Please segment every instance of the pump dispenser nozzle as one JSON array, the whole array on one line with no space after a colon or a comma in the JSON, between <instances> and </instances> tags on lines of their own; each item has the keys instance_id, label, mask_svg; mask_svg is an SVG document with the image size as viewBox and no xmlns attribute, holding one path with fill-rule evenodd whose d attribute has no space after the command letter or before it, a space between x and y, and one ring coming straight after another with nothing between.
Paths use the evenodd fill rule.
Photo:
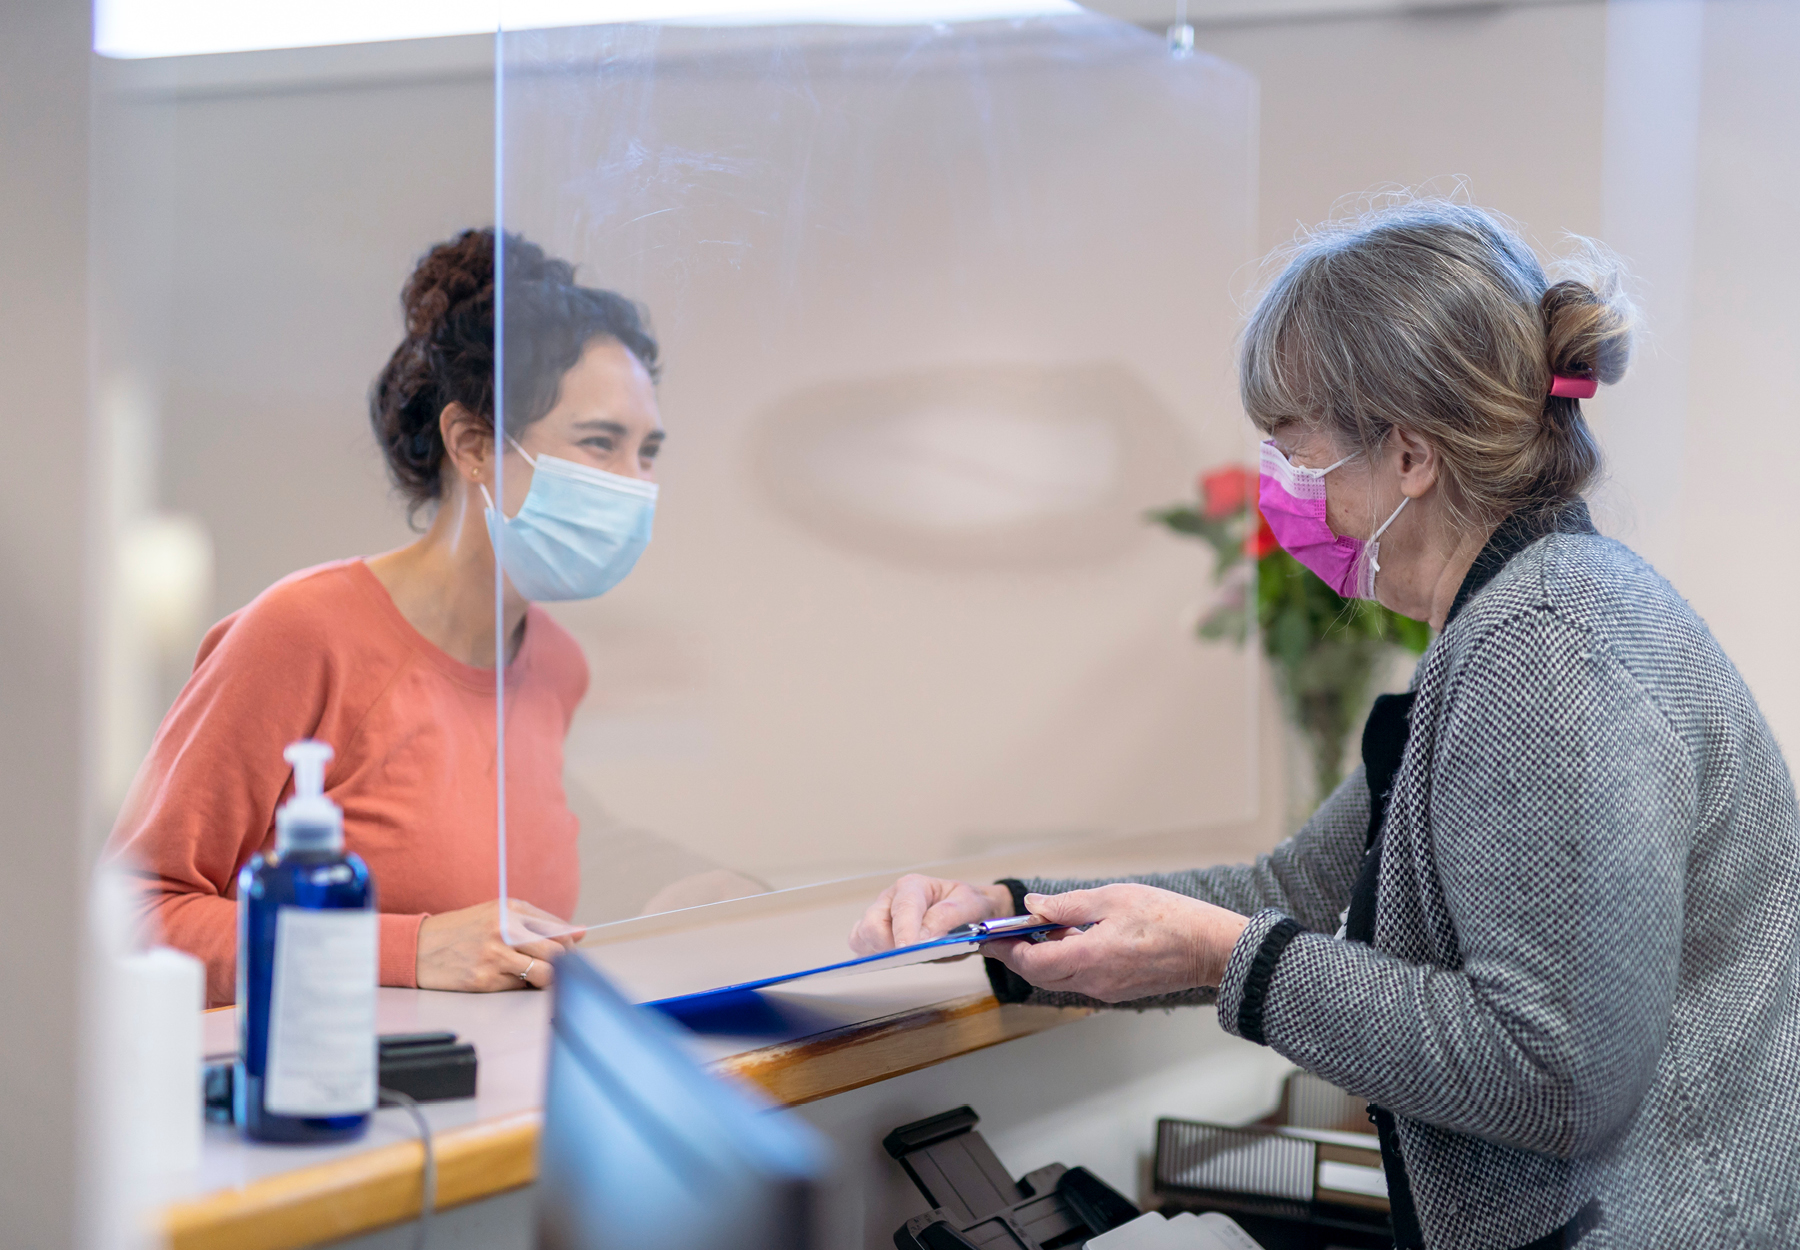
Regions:
<instances>
[{"instance_id":1,"label":"pump dispenser nozzle","mask_svg":"<svg viewBox=\"0 0 1800 1250\"><path fill-rule=\"evenodd\" d=\"M308 739L294 742L284 750L284 758L293 766L295 786L293 796L277 812L277 855L292 851L341 851L343 844L342 809L323 794L324 767L334 756L334 748L323 742Z\"/></svg>"}]
</instances>

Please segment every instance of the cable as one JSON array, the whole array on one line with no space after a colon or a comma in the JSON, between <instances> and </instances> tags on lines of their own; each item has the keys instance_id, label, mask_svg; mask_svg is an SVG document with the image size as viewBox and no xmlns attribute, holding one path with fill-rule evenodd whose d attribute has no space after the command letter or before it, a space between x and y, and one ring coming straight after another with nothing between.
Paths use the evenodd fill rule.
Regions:
<instances>
[{"instance_id":1,"label":"cable","mask_svg":"<svg viewBox=\"0 0 1800 1250\"><path fill-rule=\"evenodd\" d=\"M411 1116L417 1130L424 1154L421 1207L414 1244L414 1250L427 1250L430 1223L435 1207L437 1181L435 1151L431 1129L417 1101L409 1095L398 1091L383 1088L379 1090L380 1105L401 1108Z\"/></svg>"}]
</instances>

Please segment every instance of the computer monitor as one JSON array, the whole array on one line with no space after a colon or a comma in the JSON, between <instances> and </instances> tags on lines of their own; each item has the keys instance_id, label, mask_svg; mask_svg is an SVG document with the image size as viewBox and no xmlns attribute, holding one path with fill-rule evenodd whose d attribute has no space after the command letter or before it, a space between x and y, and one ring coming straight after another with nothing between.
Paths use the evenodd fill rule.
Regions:
<instances>
[{"instance_id":1,"label":"computer monitor","mask_svg":"<svg viewBox=\"0 0 1800 1250\"><path fill-rule=\"evenodd\" d=\"M823 1139L802 1121L759 1104L748 1092L708 1073L683 1049L672 1023L625 1000L585 958L576 952L558 961L544 1122L540 1144L536 1242L541 1250L823 1250L831 1234L826 1205L829 1154Z\"/></svg>"}]
</instances>

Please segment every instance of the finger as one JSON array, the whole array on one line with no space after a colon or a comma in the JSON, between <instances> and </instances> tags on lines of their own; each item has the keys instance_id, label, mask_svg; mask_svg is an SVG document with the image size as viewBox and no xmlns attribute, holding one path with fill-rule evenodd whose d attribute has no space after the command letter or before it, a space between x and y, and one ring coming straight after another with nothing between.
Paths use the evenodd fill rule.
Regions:
<instances>
[{"instance_id":1,"label":"finger","mask_svg":"<svg viewBox=\"0 0 1800 1250\"><path fill-rule=\"evenodd\" d=\"M554 983L557 961L564 957L561 953L556 953L548 960L541 960L531 967L528 978L528 984L539 989L547 989Z\"/></svg>"},{"instance_id":2,"label":"finger","mask_svg":"<svg viewBox=\"0 0 1800 1250\"><path fill-rule=\"evenodd\" d=\"M888 913L894 891L891 886L879 894L854 924L847 939L853 952L859 955L874 953L891 945L891 933L888 920Z\"/></svg>"},{"instance_id":3,"label":"finger","mask_svg":"<svg viewBox=\"0 0 1800 1250\"><path fill-rule=\"evenodd\" d=\"M911 945L923 940L923 921L925 914L937 898L936 882L926 877L908 876L897 883L891 907L891 932L895 946Z\"/></svg>"},{"instance_id":4,"label":"finger","mask_svg":"<svg viewBox=\"0 0 1800 1250\"><path fill-rule=\"evenodd\" d=\"M1098 890L1077 890L1055 895L1027 894L1024 901L1029 912L1049 921L1074 927L1093 923L1101 919L1106 909Z\"/></svg>"},{"instance_id":5,"label":"finger","mask_svg":"<svg viewBox=\"0 0 1800 1250\"><path fill-rule=\"evenodd\" d=\"M553 939L566 938L581 931L561 918L523 900L508 899L506 918L510 932L517 934L522 933L533 937Z\"/></svg>"},{"instance_id":6,"label":"finger","mask_svg":"<svg viewBox=\"0 0 1800 1250\"><path fill-rule=\"evenodd\" d=\"M568 922L561 917L525 900L517 899L509 899L507 903L509 913L513 919L537 929L542 929L548 931L569 928Z\"/></svg>"},{"instance_id":7,"label":"finger","mask_svg":"<svg viewBox=\"0 0 1800 1250\"><path fill-rule=\"evenodd\" d=\"M585 936L587 929L581 928L564 927L543 935L547 939L553 941L561 948L566 951L574 948Z\"/></svg>"},{"instance_id":8,"label":"finger","mask_svg":"<svg viewBox=\"0 0 1800 1250\"><path fill-rule=\"evenodd\" d=\"M921 933L923 938L937 937L958 926L980 918L986 911L985 901L976 896L965 896L955 893L934 903L925 911L921 923Z\"/></svg>"},{"instance_id":9,"label":"finger","mask_svg":"<svg viewBox=\"0 0 1800 1250\"><path fill-rule=\"evenodd\" d=\"M858 955L870 954L889 949L894 945L890 917L891 908L895 887L890 885L874 901L852 929L849 940L850 948Z\"/></svg>"},{"instance_id":10,"label":"finger","mask_svg":"<svg viewBox=\"0 0 1800 1250\"><path fill-rule=\"evenodd\" d=\"M1031 945L1029 941L1022 939L1002 939L984 943L981 948L981 953L984 957L993 958L1033 984L1038 984L1020 967L1019 948Z\"/></svg>"},{"instance_id":11,"label":"finger","mask_svg":"<svg viewBox=\"0 0 1800 1250\"><path fill-rule=\"evenodd\" d=\"M561 944L553 940L542 940L515 944L510 948L511 954L502 954L498 964L509 973L515 973L523 968L523 959L534 959L544 962L551 962L562 954L564 950ZM518 955L524 958L513 958Z\"/></svg>"},{"instance_id":12,"label":"finger","mask_svg":"<svg viewBox=\"0 0 1800 1250\"><path fill-rule=\"evenodd\" d=\"M551 965L548 960L538 957L527 956L522 952L515 952L516 963L508 966L508 975L513 984L508 988L541 988L546 984Z\"/></svg>"},{"instance_id":13,"label":"finger","mask_svg":"<svg viewBox=\"0 0 1800 1250\"><path fill-rule=\"evenodd\" d=\"M995 953L1006 965L1033 985L1048 988L1069 980L1087 970L1095 960L1095 943L1079 933L1071 933L1065 940L1036 943L1021 939L1012 940L1004 945L1008 948ZM984 950L984 954L1002 943L991 943Z\"/></svg>"},{"instance_id":14,"label":"finger","mask_svg":"<svg viewBox=\"0 0 1800 1250\"><path fill-rule=\"evenodd\" d=\"M545 941L525 944L508 950L498 959L497 968L503 976L503 988L543 987L549 983L548 971L564 951L557 942Z\"/></svg>"}]
</instances>

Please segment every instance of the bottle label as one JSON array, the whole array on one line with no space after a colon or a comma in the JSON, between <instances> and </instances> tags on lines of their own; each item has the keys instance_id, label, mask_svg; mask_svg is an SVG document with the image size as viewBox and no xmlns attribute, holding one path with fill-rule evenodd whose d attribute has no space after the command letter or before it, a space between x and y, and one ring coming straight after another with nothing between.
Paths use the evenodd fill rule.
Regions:
<instances>
[{"instance_id":1,"label":"bottle label","mask_svg":"<svg viewBox=\"0 0 1800 1250\"><path fill-rule=\"evenodd\" d=\"M378 933L376 912L361 909L319 910L282 906L277 915L264 1102L267 1111L283 1115L316 1117L368 1113L377 1100L376 986Z\"/></svg>"}]
</instances>

